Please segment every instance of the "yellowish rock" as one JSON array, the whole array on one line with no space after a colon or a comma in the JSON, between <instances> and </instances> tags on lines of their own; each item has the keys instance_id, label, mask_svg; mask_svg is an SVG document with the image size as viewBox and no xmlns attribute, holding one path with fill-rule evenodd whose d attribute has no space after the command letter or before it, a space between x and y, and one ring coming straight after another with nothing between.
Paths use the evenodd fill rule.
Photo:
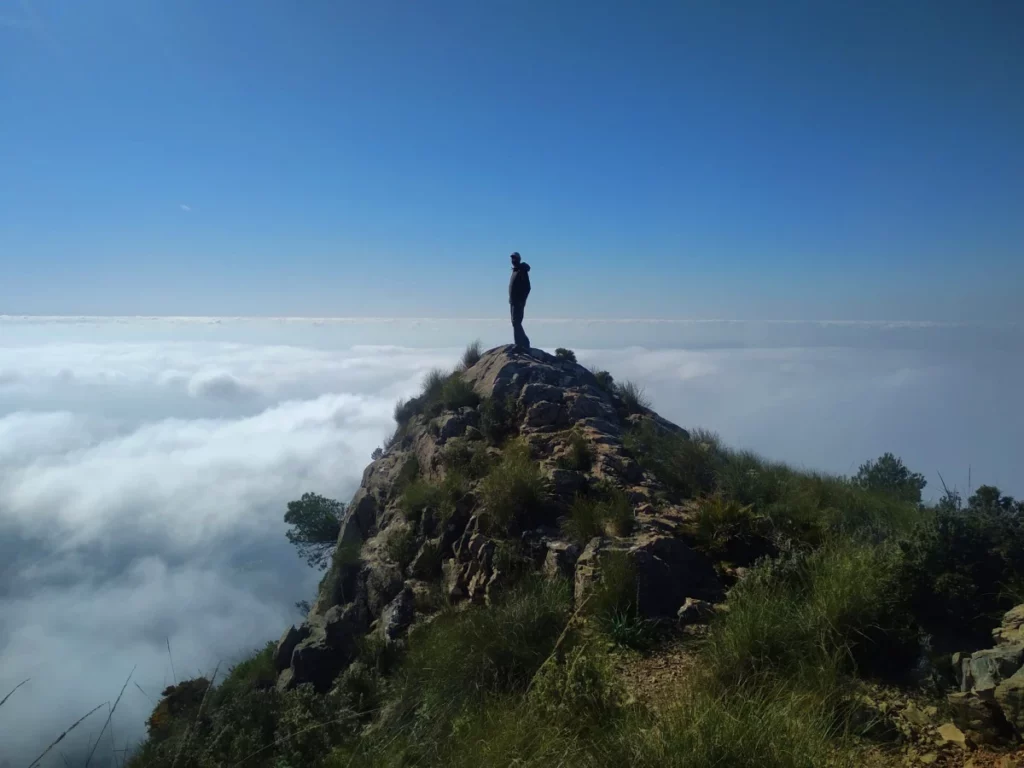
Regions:
<instances>
[{"instance_id":1,"label":"yellowish rock","mask_svg":"<svg viewBox=\"0 0 1024 768\"><path fill-rule=\"evenodd\" d=\"M944 742L954 744L962 748L966 748L966 739L965 735L957 726L952 723L945 723L937 729L940 739Z\"/></svg>"}]
</instances>

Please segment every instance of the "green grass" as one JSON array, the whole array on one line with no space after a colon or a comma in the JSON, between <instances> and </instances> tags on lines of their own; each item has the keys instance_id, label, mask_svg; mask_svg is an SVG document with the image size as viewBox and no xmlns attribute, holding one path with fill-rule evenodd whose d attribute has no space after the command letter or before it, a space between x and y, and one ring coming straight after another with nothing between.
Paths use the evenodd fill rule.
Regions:
<instances>
[{"instance_id":1,"label":"green grass","mask_svg":"<svg viewBox=\"0 0 1024 768\"><path fill-rule=\"evenodd\" d=\"M518 428L518 407L515 399L510 396L504 399L490 397L483 400L480 406L480 412L481 416L480 425L481 432L490 443L500 447L508 438L516 433Z\"/></svg>"},{"instance_id":2,"label":"green grass","mask_svg":"<svg viewBox=\"0 0 1024 768\"><path fill-rule=\"evenodd\" d=\"M579 543L584 544L594 537L604 535L618 537L629 535L635 525L635 514L626 494L618 488L612 488L605 497L585 496L577 496L574 500L562 529L568 536Z\"/></svg>"},{"instance_id":3,"label":"green grass","mask_svg":"<svg viewBox=\"0 0 1024 768\"><path fill-rule=\"evenodd\" d=\"M492 527L497 531L507 531L513 520L526 525L542 511L546 495L544 483L537 463L531 458L528 445L518 440L507 445L499 463L493 466L480 485L480 495L486 515Z\"/></svg>"},{"instance_id":4,"label":"green grass","mask_svg":"<svg viewBox=\"0 0 1024 768\"><path fill-rule=\"evenodd\" d=\"M404 569L411 561L417 552L417 544L413 530L407 525L396 524L387 529L383 548L385 555Z\"/></svg>"},{"instance_id":5,"label":"green grass","mask_svg":"<svg viewBox=\"0 0 1024 768\"><path fill-rule=\"evenodd\" d=\"M590 443L579 430L573 429L569 434L565 452L557 459L557 466L563 469L584 472L589 471L593 465L594 455Z\"/></svg>"},{"instance_id":6,"label":"green grass","mask_svg":"<svg viewBox=\"0 0 1024 768\"><path fill-rule=\"evenodd\" d=\"M575 363L577 362L575 353L569 349L560 347L555 349L555 356L559 359Z\"/></svg>"},{"instance_id":7,"label":"green grass","mask_svg":"<svg viewBox=\"0 0 1024 768\"><path fill-rule=\"evenodd\" d=\"M480 398L473 389L472 385L466 382L459 373L454 373L445 380L440 389L437 399L444 410L456 410L463 407L476 407L480 402Z\"/></svg>"},{"instance_id":8,"label":"green grass","mask_svg":"<svg viewBox=\"0 0 1024 768\"><path fill-rule=\"evenodd\" d=\"M422 478L418 478L409 484L403 492L398 505L407 519L416 520L427 509L435 509L439 510L445 497L443 489L438 485Z\"/></svg>"},{"instance_id":9,"label":"green grass","mask_svg":"<svg viewBox=\"0 0 1024 768\"><path fill-rule=\"evenodd\" d=\"M725 555L738 544L748 544L754 539L762 539L768 534L771 521L755 512L752 505L742 505L738 500L725 498L720 492L698 500L694 518L691 525L691 532L704 550L717 555Z\"/></svg>"},{"instance_id":10,"label":"green grass","mask_svg":"<svg viewBox=\"0 0 1024 768\"><path fill-rule=\"evenodd\" d=\"M492 458L483 445L478 442L472 442L462 438L453 438L448 440L441 452L441 462L447 471L461 474L470 479L478 479L486 475L492 465Z\"/></svg>"},{"instance_id":11,"label":"green grass","mask_svg":"<svg viewBox=\"0 0 1024 768\"><path fill-rule=\"evenodd\" d=\"M632 414L645 412L650 409L651 403L642 387L630 381L627 381L623 383L615 385L614 391L622 401L628 413Z\"/></svg>"},{"instance_id":12,"label":"green grass","mask_svg":"<svg viewBox=\"0 0 1024 768\"><path fill-rule=\"evenodd\" d=\"M465 370L474 366L481 359L481 341L475 340L466 347L461 360L461 369Z\"/></svg>"}]
</instances>

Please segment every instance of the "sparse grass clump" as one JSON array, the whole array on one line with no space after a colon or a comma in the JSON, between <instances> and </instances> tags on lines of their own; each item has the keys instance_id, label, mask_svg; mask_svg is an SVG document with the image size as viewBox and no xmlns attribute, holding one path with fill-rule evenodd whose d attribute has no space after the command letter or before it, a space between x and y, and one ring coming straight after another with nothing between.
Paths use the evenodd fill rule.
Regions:
<instances>
[{"instance_id":1,"label":"sparse grass clump","mask_svg":"<svg viewBox=\"0 0 1024 768\"><path fill-rule=\"evenodd\" d=\"M688 436L669 432L650 419L641 419L639 426L627 432L624 444L641 466L649 470L672 491L685 499L713 492L716 486L718 475L726 460L717 438L709 433L695 431Z\"/></svg>"},{"instance_id":2,"label":"sparse grass clump","mask_svg":"<svg viewBox=\"0 0 1024 768\"><path fill-rule=\"evenodd\" d=\"M444 499L443 489L438 485L421 478L412 482L405 488L399 503L405 517L410 520L417 520L424 511L428 509L439 510Z\"/></svg>"},{"instance_id":3,"label":"sparse grass clump","mask_svg":"<svg viewBox=\"0 0 1024 768\"><path fill-rule=\"evenodd\" d=\"M506 446L500 462L494 466L480 484L480 494L488 517L495 530L505 531L515 519L525 523L537 516L545 500L545 487L536 462L531 458L528 445L523 442L512 442Z\"/></svg>"},{"instance_id":4,"label":"sparse grass clump","mask_svg":"<svg viewBox=\"0 0 1024 768\"><path fill-rule=\"evenodd\" d=\"M605 535L615 537L626 536L631 532L635 523L635 514L626 494L619 489L613 489L603 498L592 496L576 496L570 510L570 514L564 525L565 533L580 544L584 544L593 537Z\"/></svg>"},{"instance_id":5,"label":"sparse grass clump","mask_svg":"<svg viewBox=\"0 0 1024 768\"><path fill-rule=\"evenodd\" d=\"M586 472L592 467L594 457L590 444L579 430L575 429L570 432L565 452L557 461L557 466L563 469Z\"/></svg>"},{"instance_id":6,"label":"sparse grass clump","mask_svg":"<svg viewBox=\"0 0 1024 768\"><path fill-rule=\"evenodd\" d=\"M462 378L460 374L456 373L449 377L442 385L439 396L440 403L444 410L456 410L463 407L475 407L480 403L480 398L476 393L471 385Z\"/></svg>"},{"instance_id":7,"label":"sparse grass clump","mask_svg":"<svg viewBox=\"0 0 1024 768\"><path fill-rule=\"evenodd\" d=\"M480 406L480 428L482 433L491 444L499 446L503 444L505 440L516 433L518 426L518 406L514 398L510 397L503 399L492 397L485 399Z\"/></svg>"},{"instance_id":8,"label":"sparse grass clump","mask_svg":"<svg viewBox=\"0 0 1024 768\"><path fill-rule=\"evenodd\" d=\"M612 374L605 370L596 369L590 369L596 380L597 386L606 392L611 393L615 393L615 383Z\"/></svg>"},{"instance_id":9,"label":"sparse grass clump","mask_svg":"<svg viewBox=\"0 0 1024 768\"><path fill-rule=\"evenodd\" d=\"M768 535L770 528L770 520L756 513L752 505L743 505L734 499L728 499L719 493L699 499L690 530L704 550L719 555L727 555L729 551L752 544L755 539L763 539Z\"/></svg>"},{"instance_id":10,"label":"sparse grass clump","mask_svg":"<svg viewBox=\"0 0 1024 768\"><path fill-rule=\"evenodd\" d=\"M472 442L462 438L454 438L447 441L441 454L441 461L447 472L461 474L470 479L477 479L483 476L488 472L492 462L492 458L483 445L478 442Z\"/></svg>"},{"instance_id":11,"label":"sparse grass clump","mask_svg":"<svg viewBox=\"0 0 1024 768\"><path fill-rule=\"evenodd\" d=\"M620 398L628 413L633 414L646 412L650 409L651 403L642 387L630 381L627 381L623 383L614 385L615 394Z\"/></svg>"},{"instance_id":12,"label":"sparse grass clump","mask_svg":"<svg viewBox=\"0 0 1024 768\"><path fill-rule=\"evenodd\" d=\"M388 558L404 569L411 561L416 554L417 544L413 530L406 525L393 525L385 531L384 552Z\"/></svg>"},{"instance_id":13,"label":"sparse grass clump","mask_svg":"<svg viewBox=\"0 0 1024 768\"><path fill-rule=\"evenodd\" d=\"M481 341L475 340L466 347L461 360L461 369L465 370L474 366L481 359Z\"/></svg>"}]
</instances>

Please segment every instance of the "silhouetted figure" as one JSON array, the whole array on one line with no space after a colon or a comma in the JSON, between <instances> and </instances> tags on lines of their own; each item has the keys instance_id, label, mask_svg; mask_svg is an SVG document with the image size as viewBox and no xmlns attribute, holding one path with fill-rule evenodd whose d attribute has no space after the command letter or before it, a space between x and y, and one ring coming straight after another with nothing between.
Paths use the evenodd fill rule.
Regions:
<instances>
[{"instance_id":1,"label":"silhouetted figure","mask_svg":"<svg viewBox=\"0 0 1024 768\"><path fill-rule=\"evenodd\" d=\"M531 289L529 274L530 266L521 260L519 252L514 252L510 255L512 266L512 272L509 284L509 299L511 314L511 320L514 332L514 342L517 348L530 349L530 341L522 326L526 301Z\"/></svg>"}]
</instances>

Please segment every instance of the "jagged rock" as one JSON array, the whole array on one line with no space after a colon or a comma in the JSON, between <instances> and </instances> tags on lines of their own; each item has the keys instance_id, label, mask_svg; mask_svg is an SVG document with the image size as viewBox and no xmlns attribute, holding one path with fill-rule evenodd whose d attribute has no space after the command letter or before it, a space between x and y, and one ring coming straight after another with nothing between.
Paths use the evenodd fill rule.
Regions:
<instances>
[{"instance_id":1,"label":"jagged rock","mask_svg":"<svg viewBox=\"0 0 1024 768\"><path fill-rule=\"evenodd\" d=\"M962 748L966 748L966 736L954 723L947 723L940 726L937 730L939 738L945 743L953 744Z\"/></svg>"},{"instance_id":2,"label":"jagged rock","mask_svg":"<svg viewBox=\"0 0 1024 768\"><path fill-rule=\"evenodd\" d=\"M470 427L477 427L479 423L479 413L474 408L464 407L457 412L445 414L440 418L438 434L438 442L442 444L453 438L464 436Z\"/></svg>"},{"instance_id":3,"label":"jagged rock","mask_svg":"<svg viewBox=\"0 0 1024 768\"><path fill-rule=\"evenodd\" d=\"M998 744L1004 742L1010 729L991 693L983 695L973 691L950 693L947 699L953 714L953 723L976 744Z\"/></svg>"},{"instance_id":4,"label":"jagged rock","mask_svg":"<svg viewBox=\"0 0 1024 768\"><path fill-rule=\"evenodd\" d=\"M297 644L291 655L291 667L278 678L278 689L285 689L304 683L311 683L318 692L326 692L340 670L351 660L357 641L368 630L369 622L366 606L358 601L342 606L333 606L322 616L312 616L308 624L309 636Z\"/></svg>"},{"instance_id":5,"label":"jagged rock","mask_svg":"<svg viewBox=\"0 0 1024 768\"><path fill-rule=\"evenodd\" d=\"M575 598L578 604L587 597L601 579L602 559L614 553L623 553L635 580L638 612L647 617L670 617L675 615L679 606L689 597L712 601L721 600L725 593L709 559L691 548L681 539L657 534L642 534L634 540L593 539L585 548L578 561L575 573Z\"/></svg>"},{"instance_id":6,"label":"jagged rock","mask_svg":"<svg viewBox=\"0 0 1024 768\"><path fill-rule=\"evenodd\" d=\"M410 563L408 569L411 576L420 579L430 579L439 575L441 567L441 537L425 541Z\"/></svg>"},{"instance_id":7,"label":"jagged rock","mask_svg":"<svg viewBox=\"0 0 1024 768\"><path fill-rule=\"evenodd\" d=\"M520 398L521 403L527 407L543 402L558 403L562 402L564 390L558 387L542 383L529 383L523 389Z\"/></svg>"},{"instance_id":8,"label":"jagged rock","mask_svg":"<svg viewBox=\"0 0 1024 768\"><path fill-rule=\"evenodd\" d=\"M293 625L285 631L276 647L273 659L275 668L279 673L289 667L291 663L292 654L296 646L309 636L309 627L305 625L298 629Z\"/></svg>"},{"instance_id":9,"label":"jagged rock","mask_svg":"<svg viewBox=\"0 0 1024 768\"><path fill-rule=\"evenodd\" d=\"M568 416L571 421L577 422L588 418L599 417L611 422L618 418L614 408L606 401L598 397L582 395L577 397L569 408Z\"/></svg>"},{"instance_id":10,"label":"jagged rock","mask_svg":"<svg viewBox=\"0 0 1024 768\"><path fill-rule=\"evenodd\" d=\"M1024 735L1024 669L1020 669L1013 675L999 683L994 692L994 697L1007 721L1011 724L1019 735Z\"/></svg>"},{"instance_id":11,"label":"jagged rock","mask_svg":"<svg viewBox=\"0 0 1024 768\"><path fill-rule=\"evenodd\" d=\"M715 610L713 605L706 601L687 597L676 613L680 625L685 626L696 624L705 623L713 617Z\"/></svg>"},{"instance_id":12,"label":"jagged rock","mask_svg":"<svg viewBox=\"0 0 1024 768\"><path fill-rule=\"evenodd\" d=\"M537 429L556 427L565 423L566 417L564 409L557 403L544 401L535 403L527 409L524 421L526 427Z\"/></svg>"},{"instance_id":13,"label":"jagged rock","mask_svg":"<svg viewBox=\"0 0 1024 768\"><path fill-rule=\"evenodd\" d=\"M366 601L370 614L375 617L380 615L385 607L402 589L404 580L401 568L396 563L379 559L373 559L366 563L364 572Z\"/></svg>"},{"instance_id":14,"label":"jagged rock","mask_svg":"<svg viewBox=\"0 0 1024 768\"><path fill-rule=\"evenodd\" d=\"M1000 626L993 630L993 636L997 645L1003 645L1024 644L1024 603L1010 610L1004 615Z\"/></svg>"},{"instance_id":15,"label":"jagged rock","mask_svg":"<svg viewBox=\"0 0 1024 768\"><path fill-rule=\"evenodd\" d=\"M564 499L570 499L585 488L588 483L586 475L580 472L558 468L548 468L547 477L553 494Z\"/></svg>"},{"instance_id":16,"label":"jagged rock","mask_svg":"<svg viewBox=\"0 0 1024 768\"><path fill-rule=\"evenodd\" d=\"M391 643L396 641L412 622L415 612L415 597L412 589L406 585L399 594L383 611L380 622L382 632L386 642Z\"/></svg>"},{"instance_id":17,"label":"jagged rock","mask_svg":"<svg viewBox=\"0 0 1024 768\"><path fill-rule=\"evenodd\" d=\"M961 660L961 691L994 689L1001 681L1013 675L1024 665L1024 645L1005 645L994 648L979 651Z\"/></svg>"},{"instance_id":18,"label":"jagged rock","mask_svg":"<svg viewBox=\"0 0 1024 768\"><path fill-rule=\"evenodd\" d=\"M565 541L548 541L543 566L543 573L549 578L561 577L570 579L574 573L576 564L583 549L578 544Z\"/></svg>"}]
</instances>

